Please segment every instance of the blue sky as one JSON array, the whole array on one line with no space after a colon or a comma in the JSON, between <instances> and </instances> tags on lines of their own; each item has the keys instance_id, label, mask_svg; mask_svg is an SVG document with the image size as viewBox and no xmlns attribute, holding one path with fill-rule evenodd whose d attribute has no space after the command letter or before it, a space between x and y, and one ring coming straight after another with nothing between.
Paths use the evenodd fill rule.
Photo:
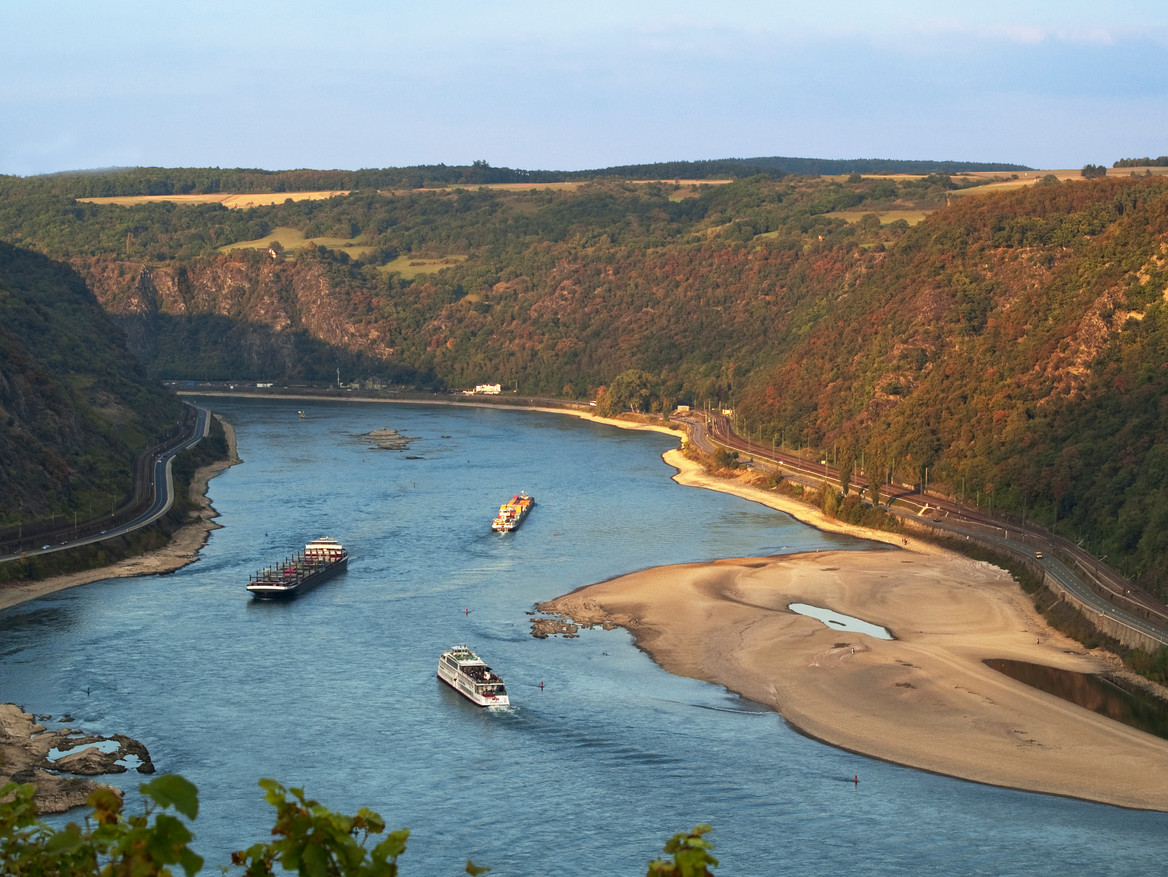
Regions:
<instances>
[{"instance_id":1,"label":"blue sky","mask_svg":"<svg viewBox=\"0 0 1168 877\"><path fill-rule=\"evenodd\" d=\"M1158 0L1076 0L788 3L601 0L583 3L432 0L428 3L220 2L175 3L170 0L0 0L0 173L26 175L63 170L132 165L347 169L475 161L525 169L580 169L632 163L758 156L1006 161L1052 170L1168 153L1168 4Z\"/></svg>"}]
</instances>

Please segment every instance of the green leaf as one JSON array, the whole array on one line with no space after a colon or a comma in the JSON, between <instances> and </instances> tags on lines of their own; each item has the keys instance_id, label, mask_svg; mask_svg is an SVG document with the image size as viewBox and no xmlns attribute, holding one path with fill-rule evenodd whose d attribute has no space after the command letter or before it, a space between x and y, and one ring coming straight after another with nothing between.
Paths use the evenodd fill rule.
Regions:
<instances>
[{"instance_id":1,"label":"green leaf","mask_svg":"<svg viewBox=\"0 0 1168 877\"><path fill-rule=\"evenodd\" d=\"M203 857L197 854L188 848L181 850L179 861L187 875L195 875L200 871L204 863Z\"/></svg>"},{"instance_id":2,"label":"green leaf","mask_svg":"<svg viewBox=\"0 0 1168 877\"><path fill-rule=\"evenodd\" d=\"M181 776L169 774L159 777L141 786L139 790L163 807L173 807L180 813L190 819L196 819L198 811L197 789L195 785Z\"/></svg>"}]
</instances>

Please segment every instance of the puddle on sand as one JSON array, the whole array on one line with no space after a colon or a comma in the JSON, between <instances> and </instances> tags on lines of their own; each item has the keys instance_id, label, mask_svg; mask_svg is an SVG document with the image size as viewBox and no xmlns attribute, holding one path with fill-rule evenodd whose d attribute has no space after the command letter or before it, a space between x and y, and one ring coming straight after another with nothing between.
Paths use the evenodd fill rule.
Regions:
<instances>
[{"instance_id":1,"label":"puddle on sand","mask_svg":"<svg viewBox=\"0 0 1168 877\"><path fill-rule=\"evenodd\" d=\"M791 603L787 608L792 612L817 619L833 630L844 632L865 634L879 639L890 640L895 639L887 629L862 620L826 609L802 603Z\"/></svg>"}]
</instances>

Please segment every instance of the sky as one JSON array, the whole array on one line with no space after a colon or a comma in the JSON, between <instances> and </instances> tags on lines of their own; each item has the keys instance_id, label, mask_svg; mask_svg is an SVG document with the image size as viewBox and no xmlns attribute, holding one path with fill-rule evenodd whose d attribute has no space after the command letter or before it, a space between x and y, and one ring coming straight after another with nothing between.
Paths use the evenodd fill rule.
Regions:
<instances>
[{"instance_id":1,"label":"sky","mask_svg":"<svg viewBox=\"0 0 1168 877\"><path fill-rule=\"evenodd\" d=\"M350 3L298 0L263 4L249 0L0 0L0 174L22 175L121 166L356 169L483 161L497 167L569 171L650 162L765 156L952 160L1014 163L1040 169L1072 169L1129 158L1168 155L1168 4L1161 0L902 0L843 0L827 3L774 0L589 0L585 2L506 0Z\"/></svg>"}]
</instances>

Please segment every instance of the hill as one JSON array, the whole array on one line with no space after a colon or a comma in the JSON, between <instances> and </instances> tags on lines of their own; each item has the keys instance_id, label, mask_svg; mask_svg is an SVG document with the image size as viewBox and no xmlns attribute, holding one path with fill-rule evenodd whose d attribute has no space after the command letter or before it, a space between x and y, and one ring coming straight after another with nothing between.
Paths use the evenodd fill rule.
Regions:
<instances>
[{"instance_id":1,"label":"hill","mask_svg":"<svg viewBox=\"0 0 1168 877\"><path fill-rule=\"evenodd\" d=\"M874 272L836 289L823 319L769 369L753 375L740 407L765 432L785 432L789 441L825 450L908 481L928 480L932 488L1043 522L1078 540L1157 592L1165 581L1168 534L1164 527L1168 442L1164 413L1168 376L1168 187L1161 180L1128 180L1057 184L961 201L910 230Z\"/></svg>"},{"instance_id":2,"label":"hill","mask_svg":"<svg viewBox=\"0 0 1168 877\"><path fill-rule=\"evenodd\" d=\"M83 281L71 268L28 250L0 242L0 480L5 484L0 509L0 525L16 526L55 516L71 521L76 514L82 521L111 511L131 494L134 456L170 430L179 418L180 402L154 380L132 354Z\"/></svg>"},{"instance_id":3,"label":"hill","mask_svg":"<svg viewBox=\"0 0 1168 877\"><path fill-rule=\"evenodd\" d=\"M1089 545L1147 587L1163 591L1168 564L1159 522L1168 512L1162 400L1168 359L1162 309L1168 282L1168 185L1161 176L1058 181L1054 176L939 172L896 178L856 171L841 177L758 174L716 185L601 178L567 188L455 188L415 191L358 188L336 197L233 209L217 204L91 204L44 188L42 179L11 186L0 204L0 236L71 262L155 377L293 382L365 381L374 386L444 389L497 382L523 393L594 399L617 387L646 408L666 411L679 402L735 407L741 428L819 458L824 454L911 481L1043 522ZM338 181L321 172L303 175L316 188ZM193 172L173 171L173 187Z\"/></svg>"},{"instance_id":4,"label":"hill","mask_svg":"<svg viewBox=\"0 0 1168 877\"><path fill-rule=\"evenodd\" d=\"M758 157L648 163L573 171L533 170L493 167L483 160L464 166L428 165L350 171L305 169L274 171L258 169L129 167L90 171L70 171L24 178L0 176L0 195L34 192L79 198L102 197L322 191L370 188L395 189L502 184L545 184L615 178L628 180L735 179L762 174L777 177L788 175L889 174L956 174L980 172L1012 173L1032 170L1020 164L957 161L866 159L839 160L780 157Z\"/></svg>"}]
</instances>

